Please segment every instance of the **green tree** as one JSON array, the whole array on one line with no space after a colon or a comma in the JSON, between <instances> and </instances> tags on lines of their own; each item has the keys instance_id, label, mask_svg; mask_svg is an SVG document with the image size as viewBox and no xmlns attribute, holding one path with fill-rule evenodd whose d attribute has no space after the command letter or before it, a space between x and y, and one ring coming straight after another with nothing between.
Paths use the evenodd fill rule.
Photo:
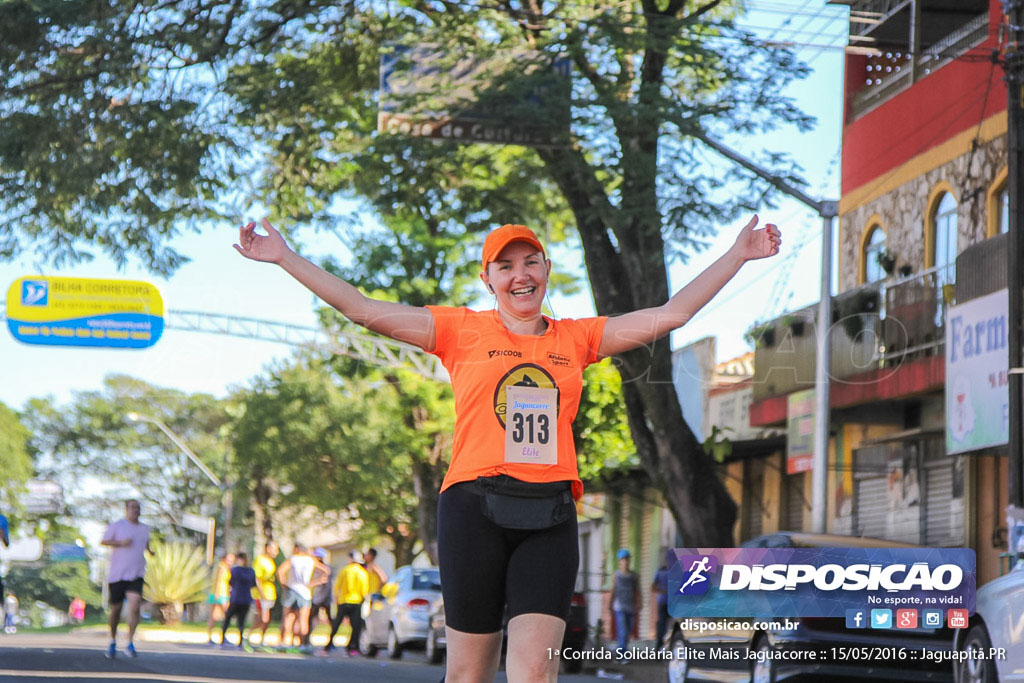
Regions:
<instances>
[{"instance_id":1,"label":"green tree","mask_svg":"<svg viewBox=\"0 0 1024 683\"><path fill-rule=\"evenodd\" d=\"M97 610L101 608L102 600L100 587L90 579L88 563L83 561L65 562L52 562L45 555L41 561L27 563L13 562L5 578L6 585L17 594L24 606L38 600L58 609L67 610L73 597L81 597L90 609ZM55 543L72 543L81 542L82 533L76 528L62 523L52 518L47 525L35 524L35 532L44 543L44 553Z\"/></svg>"},{"instance_id":2,"label":"green tree","mask_svg":"<svg viewBox=\"0 0 1024 683\"><path fill-rule=\"evenodd\" d=\"M204 508L221 511L221 492L186 457L172 441L151 423L129 421L127 414L133 412L162 421L189 446L206 466L223 478L227 471L230 449L226 433L229 418L224 404L211 396L161 388L127 376L112 375L105 378L103 391L77 392L68 406L57 406L49 399L32 399L25 405L24 420L31 433L31 446L38 454L39 473L63 484L66 490L75 489L85 474L117 487L114 491L106 489L76 500L77 513L97 520L120 516L124 497L142 496L145 515L156 514L171 524L179 524L181 512L198 512ZM205 538L179 526L178 534L198 541Z\"/></svg>"},{"instance_id":3,"label":"green tree","mask_svg":"<svg viewBox=\"0 0 1024 683\"><path fill-rule=\"evenodd\" d=\"M21 508L21 494L24 484L34 471L29 448L29 432L17 413L0 402L0 474L0 502L4 507L6 516L16 519Z\"/></svg>"},{"instance_id":4,"label":"green tree","mask_svg":"<svg viewBox=\"0 0 1024 683\"><path fill-rule=\"evenodd\" d=\"M584 387L576 420L573 424L573 431L578 460L580 476L585 481L599 481L605 475L620 469L639 466L636 449L631 437L622 394L621 377L614 367L610 358L587 368L584 374Z\"/></svg>"},{"instance_id":5,"label":"green tree","mask_svg":"<svg viewBox=\"0 0 1024 683\"><path fill-rule=\"evenodd\" d=\"M391 232L378 253L396 267L418 262L422 278L403 283L403 300L438 289L459 296L458 261L480 227L515 221L529 222L555 238L570 224L578 234L598 312L611 315L662 304L669 295L666 262L702 246L716 225L764 202L770 187L741 170L731 173L746 189L725 188L719 172L703 164L705 140L726 135L764 135L784 124L804 128L811 123L780 91L807 71L787 50L763 47L733 26L734 0L637 0L613 5L527 2L498 5L401 0L393 3L233 2L178 0L93 5L81 0L68 4L5 3L0 16L0 65L6 84L0 152L4 205L12 229L0 252L9 254L34 243L56 261L82 256L88 242L117 256L138 255L158 271L170 270L181 260L161 240L198 215L223 215L232 200L261 197L281 217L345 226L331 211L337 197L360 197ZM449 55L488 56L500 48L519 49L521 71L561 54L573 62L570 118L547 117L559 130L557 145L537 148L463 146L375 135L378 55L391 44L436 44ZM736 509L682 416L671 380L669 343L665 339L619 358L627 416L641 465L662 488L687 544L718 545L729 543ZM760 164L793 181L795 167L782 155L764 154ZM511 120L522 119L523 108L509 105L503 112ZM367 273L388 287L387 268ZM499 87L515 96L517 83L504 80ZM230 182L234 193L217 195Z\"/></svg>"},{"instance_id":6,"label":"green tree","mask_svg":"<svg viewBox=\"0 0 1024 683\"><path fill-rule=\"evenodd\" d=\"M398 563L411 561L416 540L421 538L419 491L411 485L420 455L434 443L429 419L419 420L420 431L406 423L409 413L379 375L373 378L341 377L316 358L309 358L257 378L252 389L237 397L239 416L232 431L239 478L251 483L254 500L263 508L264 536L273 537L272 518L283 511L298 506L312 506L327 514L360 521L355 540L370 542L383 536L390 539ZM402 379L405 392L421 390L419 398L443 390L443 385L411 375ZM430 538L421 539L429 553ZM413 415L425 416L423 411L412 410Z\"/></svg>"}]
</instances>

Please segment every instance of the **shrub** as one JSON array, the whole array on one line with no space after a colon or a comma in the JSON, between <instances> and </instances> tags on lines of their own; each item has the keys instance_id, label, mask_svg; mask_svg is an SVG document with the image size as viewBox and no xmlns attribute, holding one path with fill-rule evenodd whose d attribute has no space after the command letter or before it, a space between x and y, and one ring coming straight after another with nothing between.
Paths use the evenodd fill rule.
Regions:
<instances>
[{"instance_id":1,"label":"shrub","mask_svg":"<svg viewBox=\"0 0 1024 683\"><path fill-rule=\"evenodd\" d=\"M205 599L211 579L210 570L205 563L203 550L197 547L177 542L165 543L153 542L151 546L154 553L148 560L143 597L157 605L160 623L180 623L183 604Z\"/></svg>"}]
</instances>

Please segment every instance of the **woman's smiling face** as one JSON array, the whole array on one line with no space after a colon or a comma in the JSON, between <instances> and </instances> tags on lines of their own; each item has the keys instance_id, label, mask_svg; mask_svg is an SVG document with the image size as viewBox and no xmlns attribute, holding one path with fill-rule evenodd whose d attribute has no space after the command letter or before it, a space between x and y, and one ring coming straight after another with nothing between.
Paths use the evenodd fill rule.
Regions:
<instances>
[{"instance_id":1,"label":"woman's smiling face","mask_svg":"<svg viewBox=\"0 0 1024 683\"><path fill-rule=\"evenodd\" d=\"M484 282L492 288L499 308L520 317L538 314L541 309L550 270L550 263L536 247L526 242L512 242L501 251L496 260L489 263L486 272L481 275Z\"/></svg>"}]
</instances>

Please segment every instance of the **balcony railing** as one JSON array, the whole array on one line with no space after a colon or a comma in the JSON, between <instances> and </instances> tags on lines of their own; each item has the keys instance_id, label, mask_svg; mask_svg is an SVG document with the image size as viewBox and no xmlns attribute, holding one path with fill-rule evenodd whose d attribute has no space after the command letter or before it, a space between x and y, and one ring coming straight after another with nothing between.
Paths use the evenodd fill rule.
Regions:
<instances>
[{"instance_id":1,"label":"balcony railing","mask_svg":"<svg viewBox=\"0 0 1024 683\"><path fill-rule=\"evenodd\" d=\"M927 48L914 60L907 63L905 67L879 78L880 82L869 86L855 95L852 106L854 115L860 115L912 85L916 81L932 73L986 39L989 32L989 17L987 13L979 15Z\"/></svg>"},{"instance_id":2,"label":"balcony railing","mask_svg":"<svg viewBox=\"0 0 1024 683\"><path fill-rule=\"evenodd\" d=\"M829 377L841 381L875 369L895 366L906 361L943 353L945 313L954 296L955 265L950 264L897 279L867 284L841 293L833 299L833 321L830 338L832 359ZM814 387L817 337L816 305L780 317L768 323L755 350L753 397L755 401Z\"/></svg>"}]
</instances>

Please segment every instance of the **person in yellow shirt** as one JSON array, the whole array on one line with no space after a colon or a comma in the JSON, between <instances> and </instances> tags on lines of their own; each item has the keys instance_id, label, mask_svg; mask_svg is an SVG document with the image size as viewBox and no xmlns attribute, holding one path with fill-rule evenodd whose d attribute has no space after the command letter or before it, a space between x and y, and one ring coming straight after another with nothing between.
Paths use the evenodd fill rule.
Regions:
<instances>
[{"instance_id":1,"label":"person in yellow shirt","mask_svg":"<svg viewBox=\"0 0 1024 683\"><path fill-rule=\"evenodd\" d=\"M335 596L338 606L331 624L331 632L324 652L330 652L333 648L334 637L343 619L348 618L351 628L351 634L347 646L347 655L356 657L359 653L358 645L363 626L361 611L363 602L370 593L370 576L361 563L361 557L359 551L350 551L349 562L339 573L335 583Z\"/></svg>"},{"instance_id":2,"label":"person in yellow shirt","mask_svg":"<svg viewBox=\"0 0 1024 683\"><path fill-rule=\"evenodd\" d=\"M264 643L265 634L270 623L270 611L276 602L277 594L275 580L277 568L276 559L279 553L279 548L276 542L268 541L265 546L265 552L257 557L254 561L252 566L259 586L251 591L256 607L253 628L253 632L260 630L260 645Z\"/></svg>"},{"instance_id":3,"label":"person in yellow shirt","mask_svg":"<svg viewBox=\"0 0 1024 683\"><path fill-rule=\"evenodd\" d=\"M212 633L214 622L224 621L225 609L229 602L230 590L229 582L231 568L235 561L235 555L227 552L222 558L215 569L211 589L208 595L208 603L210 607L207 629L208 644L214 644Z\"/></svg>"},{"instance_id":4,"label":"person in yellow shirt","mask_svg":"<svg viewBox=\"0 0 1024 683\"><path fill-rule=\"evenodd\" d=\"M364 554L364 561L363 565L367 572L369 577L369 595L380 593L381 587L387 582L388 578L386 573L375 561L378 552L373 548L369 548Z\"/></svg>"}]
</instances>

